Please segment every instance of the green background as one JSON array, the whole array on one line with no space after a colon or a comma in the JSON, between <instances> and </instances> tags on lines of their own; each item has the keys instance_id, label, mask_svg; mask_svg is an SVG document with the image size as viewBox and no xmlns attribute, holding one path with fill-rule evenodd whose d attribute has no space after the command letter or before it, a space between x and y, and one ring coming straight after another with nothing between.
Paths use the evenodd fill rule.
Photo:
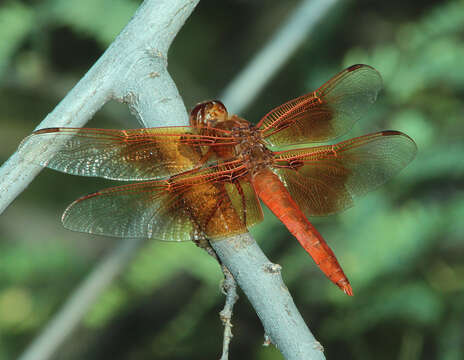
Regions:
<instances>
[{"instance_id":1,"label":"green background","mask_svg":"<svg viewBox=\"0 0 464 360\"><path fill-rule=\"evenodd\" d=\"M264 223L251 231L270 260L283 266L283 276L301 312L330 359L429 359L452 360L464 359L464 140L464 1L339 1L282 71L278 73L242 116L256 123L271 107L316 88L343 68L359 62L376 67L384 78L384 88L371 112L354 127L349 137L385 129L403 130L415 140L420 151L413 163L389 183L360 200L355 207L336 216L314 219L314 223L333 248L353 286L355 297L347 297L328 281L282 225L266 210ZM219 288L221 273L214 261L192 244L173 244L150 241L93 307L71 338L59 350L55 359L218 359L222 348L222 327L218 315L224 300ZM114 247L117 240L69 232L62 228L59 218L66 205L78 197L115 183L107 181L69 176L45 169L0 217L0 360L17 358L99 260ZM91 66L134 13L140 2L128 0L35 0L11 1L0 2L0 160L4 161ZM298 1L222 1L202 0L173 44L169 54L169 68L189 109L198 101L215 98L279 26ZM235 309L231 359L282 359L274 347L263 347L263 327L243 293ZM87 126L124 128L139 127L124 105L113 102L106 105Z\"/></svg>"}]
</instances>

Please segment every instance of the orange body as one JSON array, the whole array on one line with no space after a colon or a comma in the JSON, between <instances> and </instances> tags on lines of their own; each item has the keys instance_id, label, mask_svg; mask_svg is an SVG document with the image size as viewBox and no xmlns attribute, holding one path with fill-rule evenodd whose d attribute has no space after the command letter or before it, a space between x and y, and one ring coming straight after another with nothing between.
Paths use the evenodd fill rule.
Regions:
<instances>
[{"instance_id":1,"label":"orange body","mask_svg":"<svg viewBox=\"0 0 464 360\"><path fill-rule=\"evenodd\" d=\"M315 262L329 279L344 291L347 295L353 295L351 286L336 258L333 252L319 233L315 228L307 219L300 208L292 198L285 186L275 174L269 170L265 169L254 176L252 182L259 197L264 203L295 237L304 249L308 252Z\"/></svg>"}]
</instances>

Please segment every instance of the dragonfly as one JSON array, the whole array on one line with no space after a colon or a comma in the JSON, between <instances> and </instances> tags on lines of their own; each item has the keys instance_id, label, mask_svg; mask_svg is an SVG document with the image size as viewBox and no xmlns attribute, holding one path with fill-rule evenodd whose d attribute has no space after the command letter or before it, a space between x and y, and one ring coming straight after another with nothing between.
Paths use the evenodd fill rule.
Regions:
<instances>
[{"instance_id":1,"label":"dragonfly","mask_svg":"<svg viewBox=\"0 0 464 360\"><path fill-rule=\"evenodd\" d=\"M229 114L224 104L217 100L200 103L190 112L190 125L122 130L83 128L46 128L35 131L22 142L20 149L26 158L43 166L73 175L93 176L116 180L137 182L109 188L81 197L68 206L62 217L63 226L71 230L114 237L147 238L168 241L208 240L212 241L247 232L249 228L264 219L259 198L288 229L328 278L348 295L353 295L353 290L335 255L322 236L307 218L333 214L352 207L359 197L383 184L413 160L417 149L413 140L403 132L389 130L369 134L330 145L308 145L328 141L347 133L374 103L382 86L381 75L371 66L358 64L346 68L316 90L287 102L271 110L255 125L236 115ZM293 145L300 145L293 149L285 148Z\"/></svg>"}]
</instances>

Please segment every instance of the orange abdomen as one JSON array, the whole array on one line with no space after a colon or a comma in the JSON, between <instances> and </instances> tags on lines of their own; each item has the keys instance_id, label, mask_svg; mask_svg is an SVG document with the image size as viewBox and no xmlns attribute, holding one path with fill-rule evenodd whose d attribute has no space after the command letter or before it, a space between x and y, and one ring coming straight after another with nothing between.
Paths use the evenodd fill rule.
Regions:
<instances>
[{"instance_id":1,"label":"orange abdomen","mask_svg":"<svg viewBox=\"0 0 464 360\"><path fill-rule=\"evenodd\" d=\"M319 233L309 221L301 210L277 175L268 169L264 169L253 176L252 182L259 197L266 205L279 219L297 239L301 245L309 254L320 268L330 280L343 290L347 295L353 295L352 289L347 278L337 260L333 252Z\"/></svg>"}]
</instances>

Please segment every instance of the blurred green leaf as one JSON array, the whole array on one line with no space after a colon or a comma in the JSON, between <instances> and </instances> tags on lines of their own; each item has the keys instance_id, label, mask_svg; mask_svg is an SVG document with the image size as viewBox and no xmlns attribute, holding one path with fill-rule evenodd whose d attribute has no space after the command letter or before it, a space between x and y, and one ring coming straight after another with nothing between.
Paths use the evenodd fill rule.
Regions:
<instances>
[{"instance_id":1,"label":"blurred green leaf","mask_svg":"<svg viewBox=\"0 0 464 360\"><path fill-rule=\"evenodd\" d=\"M31 8L18 2L14 1L15 2L10 2L5 6L0 7L0 76L1 76L14 53L31 30L34 24L34 13Z\"/></svg>"},{"instance_id":2,"label":"blurred green leaf","mask_svg":"<svg viewBox=\"0 0 464 360\"><path fill-rule=\"evenodd\" d=\"M421 283L407 283L397 286L390 283L382 287L381 290L371 294L368 303L360 302L352 307L354 307L348 316L343 316L344 309L327 318L322 330L327 337L356 337L359 333L368 331L377 325L401 321L416 326L432 326L439 321L443 311L443 306L438 296L428 287Z\"/></svg>"},{"instance_id":3,"label":"blurred green leaf","mask_svg":"<svg viewBox=\"0 0 464 360\"><path fill-rule=\"evenodd\" d=\"M92 308L89 312L84 319L85 326L94 327L100 327L113 317L115 313L116 313L127 303L128 299L127 293L116 285L115 285L103 293L99 300Z\"/></svg>"},{"instance_id":4,"label":"blurred green leaf","mask_svg":"<svg viewBox=\"0 0 464 360\"><path fill-rule=\"evenodd\" d=\"M46 13L51 13L56 22L73 27L76 30L84 33L93 37L104 46L108 45L116 36L128 22L139 5L134 1L128 0L102 0L98 1L88 0L81 0L77 2L64 0L49 0L46 4L43 10Z\"/></svg>"},{"instance_id":5,"label":"blurred green leaf","mask_svg":"<svg viewBox=\"0 0 464 360\"><path fill-rule=\"evenodd\" d=\"M75 267L79 265L79 260L69 249L64 246L60 246L55 243L51 244L42 243L42 246L27 246L19 244L13 247L0 246L0 281L8 281L16 283L25 283L41 275L52 275L57 272L59 272L68 267Z\"/></svg>"}]
</instances>

